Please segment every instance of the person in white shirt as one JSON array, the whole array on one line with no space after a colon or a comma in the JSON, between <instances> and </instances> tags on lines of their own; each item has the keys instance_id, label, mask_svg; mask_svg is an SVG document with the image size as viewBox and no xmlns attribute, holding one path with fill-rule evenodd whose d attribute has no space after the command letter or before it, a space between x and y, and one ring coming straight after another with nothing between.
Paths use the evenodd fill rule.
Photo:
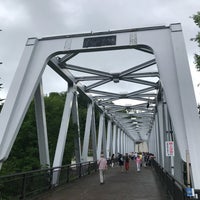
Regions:
<instances>
[{"instance_id":1,"label":"person in white shirt","mask_svg":"<svg viewBox=\"0 0 200 200\"><path fill-rule=\"evenodd\" d=\"M99 172L100 180L100 184L103 184L105 181L105 173L104 175L106 168L107 170L107 160L105 159L103 154L101 154L101 156L99 160L98 159L97 163L99 167Z\"/></svg>"}]
</instances>

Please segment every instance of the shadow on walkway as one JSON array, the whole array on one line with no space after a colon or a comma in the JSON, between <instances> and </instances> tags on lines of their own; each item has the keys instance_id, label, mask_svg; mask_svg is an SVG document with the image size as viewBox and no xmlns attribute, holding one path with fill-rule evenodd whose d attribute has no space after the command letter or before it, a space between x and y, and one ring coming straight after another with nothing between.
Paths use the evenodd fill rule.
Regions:
<instances>
[{"instance_id":1,"label":"shadow on walkway","mask_svg":"<svg viewBox=\"0 0 200 200\"><path fill-rule=\"evenodd\" d=\"M151 167L142 167L141 172L136 172L136 167L134 161L131 161L130 165L130 169L127 173L125 172L121 172L119 167L109 168L106 172L105 179L105 184L101 185L99 183L99 177L98 173L87 176L61 187L59 187L55 190L51 191L50 192L39 197L35 198L35 200L88 200L169 200L170 198L158 178L154 171Z\"/></svg>"}]
</instances>

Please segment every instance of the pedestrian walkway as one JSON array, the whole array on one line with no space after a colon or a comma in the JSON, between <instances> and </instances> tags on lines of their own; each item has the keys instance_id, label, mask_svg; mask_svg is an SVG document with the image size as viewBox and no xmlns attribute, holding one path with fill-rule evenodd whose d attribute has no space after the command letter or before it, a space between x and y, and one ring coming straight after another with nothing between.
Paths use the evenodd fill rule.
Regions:
<instances>
[{"instance_id":1,"label":"pedestrian walkway","mask_svg":"<svg viewBox=\"0 0 200 200\"><path fill-rule=\"evenodd\" d=\"M106 171L105 184L101 185L99 182L99 177L98 173L93 174L82 178L59 188L35 199L40 200L93 200L169 200L170 198L159 180L154 170L150 167L142 167L141 172L137 172L135 163L132 160L130 164L130 169L127 173L125 172L121 172L119 167L115 166L114 168L110 168Z\"/></svg>"}]
</instances>

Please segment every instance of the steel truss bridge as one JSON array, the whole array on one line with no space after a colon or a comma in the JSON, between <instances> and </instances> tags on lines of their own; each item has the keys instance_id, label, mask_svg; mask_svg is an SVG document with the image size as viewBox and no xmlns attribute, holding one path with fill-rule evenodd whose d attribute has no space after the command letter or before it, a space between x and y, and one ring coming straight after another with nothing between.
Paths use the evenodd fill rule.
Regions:
<instances>
[{"instance_id":1,"label":"steel truss bridge","mask_svg":"<svg viewBox=\"0 0 200 200\"><path fill-rule=\"evenodd\" d=\"M155 154L158 163L181 182L180 169L180 160L186 161L190 157L192 186L196 189L200 189L200 159L197 159L200 151L200 136L199 132L200 126L193 86L185 47L181 25L177 23L169 26L162 26L138 28L101 32L66 35L40 38L28 38L25 48L0 116L0 162L2 163L7 159L31 101L35 99L35 105L39 148L41 165L47 165L52 167L62 167L62 162L70 118L77 127L77 136L75 142L76 163L87 162L90 137L92 141L94 162L98 159L103 151L108 159L112 154L123 153L134 151L145 144L148 151ZM50 166L47 131L43 93L42 75L46 67L53 69L67 84L67 95L62 118L53 165ZM86 123L84 133L84 139L82 145L80 139L80 133L78 103L77 99L80 93L86 96L88 101ZM174 143L173 156L166 157L166 142ZM95 119L95 111L96 107L100 115L98 130L96 130ZM59 180L59 172L54 174L52 184L56 185Z\"/></svg>"}]
</instances>

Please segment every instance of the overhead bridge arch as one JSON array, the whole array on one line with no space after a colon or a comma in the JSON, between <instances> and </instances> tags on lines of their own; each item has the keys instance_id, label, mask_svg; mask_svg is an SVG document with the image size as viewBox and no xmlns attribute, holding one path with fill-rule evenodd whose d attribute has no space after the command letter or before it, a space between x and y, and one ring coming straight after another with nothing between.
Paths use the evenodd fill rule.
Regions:
<instances>
[{"instance_id":1,"label":"overhead bridge arch","mask_svg":"<svg viewBox=\"0 0 200 200\"><path fill-rule=\"evenodd\" d=\"M77 126L76 149L76 162L86 161L88 153L89 138L92 137L93 147L93 160L98 159L102 150L108 158L113 153L119 152L123 153L134 151L137 144L147 142L148 150L156 155L157 161L172 174L182 181L174 157L166 157L165 141L171 141L175 142L175 157L186 162L186 152L189 152L191 163L192 181L195 188L200 190L200 172L198 168L200 164L198 157L200 136L199 134L200 126L196 103L182 31L180 24L172 24L168 26L163 26L139 28L102 32L67 35L39 38L29 38L27 42L0 116L0 159L2 163L7 159L25 115L29 105L34 97L35 101L40 158L41 165L50 165L47 131L43 97L42 76L45 69L48 65L68 83L67 96L65 104L53 163L53 167L61 166L70 117ZM88 104L83 145L80 141L80 133L77 98L80 92L88 97ZM78 56L93 55L89 58L94 61L99 57L102 52L109 54L114 65L109 65L110 61L104 56L102 64L104 68L97 66L81 66L72 62L82 59ZM100 113L99 130L96 130L94 109L96 105ZM127 64L126 54L128 54L131 62ZM143 52L139 56L133 57L139 52ZM119 54L114 56L116 49ZM123 63L128 65L124 68ZM118 62L121 62L119 67Z\"/></svg>"}]
</instances>

